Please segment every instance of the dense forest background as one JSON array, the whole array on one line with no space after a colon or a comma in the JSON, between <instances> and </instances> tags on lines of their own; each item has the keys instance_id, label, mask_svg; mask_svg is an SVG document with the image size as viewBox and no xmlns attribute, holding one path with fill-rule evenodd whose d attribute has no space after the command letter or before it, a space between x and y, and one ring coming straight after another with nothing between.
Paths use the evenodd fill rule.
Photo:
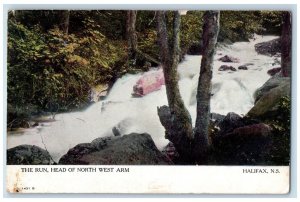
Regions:
<instances>
[{"instance_id":1,"label":"dense forest background","mask_svg":"<svg viewBox=\"0 0 300 202\"><path fill-rule=\"evenodd\" d=\"M31 116L49 112L54 113L82 109L90 103L90 91L92 87L103 84L112 85L116 79L125 74L146 71L152 66L158 66L160 61L159 46L157 39L157 11L137 11L135 26L137 41L137 51L136 60L131 60L127 36L127 11L112 11L108 10L90 11L57 10L21 11L9 11L8 30L8 61L7 65L8 73L8 128L21 127L26 127L27 121ZM282 22L281 12L273 11L221 11L220 22L220 30L218 38L218 44L228 44L239 41L246 41L254 36L254 33L265 35L280 35ZM185 54L193 54L195 50L201 48L201 40L203 21L203 11L188 11L186 15L182 16L180 43L182 60ZM167 24L171 35L172 29L172 14L170 11Z\"/></svg>"}]
</instances>

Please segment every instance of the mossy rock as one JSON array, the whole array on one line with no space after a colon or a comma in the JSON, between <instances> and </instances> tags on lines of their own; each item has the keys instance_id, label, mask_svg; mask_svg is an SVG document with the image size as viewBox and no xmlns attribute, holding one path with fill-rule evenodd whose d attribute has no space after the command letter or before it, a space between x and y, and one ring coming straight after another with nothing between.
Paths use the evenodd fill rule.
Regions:
<instances>
[{"instance_id":1,"label":"mossy rock","mask_svg":"<svg viewBox=\"0 0 300 202\"><path fill-rule=\"evenodd\" d=\"M291 91L290 78L272 78L266 82L261 88L257 90L255 94L256 100L255 104L253 107L247 114L248 117L255 118L262 120L270 116L271 116L278 111L279 106L281 98L286 96L290 98Z\"/></svg>"}]
</instances>

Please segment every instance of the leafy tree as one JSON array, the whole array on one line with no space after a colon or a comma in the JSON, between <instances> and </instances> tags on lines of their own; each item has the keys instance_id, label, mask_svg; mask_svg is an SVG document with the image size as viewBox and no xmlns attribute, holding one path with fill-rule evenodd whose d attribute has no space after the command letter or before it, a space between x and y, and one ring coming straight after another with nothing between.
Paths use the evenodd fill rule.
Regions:
<instances>
[{"instance_id":1,"label":"leafy tree","mask_svg":"<svg viewBox=\"0 0 300 202\"><path fill-rule=\"evenodd\" d=\"M13 121L14 125L9 124L11 128L18 125L16 118L27 119L31 116L45 111L55 112L73 109L87 104L89 100L89 91L92 86L97 84L110 82L114 77L118 76L115 69L123 66L118 61L126 60L127 56L123 41L117 42L112 41L105 37L99 30L99 26L92 19L86 18L84 22L84 30L76 34L72 33L67 35L64 30L58 29L59 24L46 32L38 25L32 27L28 27L17 21L11 18L8 23L8 100L9 106L8 117L9 123Z\"/></svg>"},{"instance_id":2,"label":"leafy tree","mask_svg":"<svg viewBox=\"0 0 300 202\"><path fill-rule=\"evenodd\" d=\"M218 41L224 42L228 41L230 42L243 41L247 41L252 37L254 33L258 33L262 28L261 22L260 13L259 11L221 11L220 14L220 31L218 39Z\"/></svg>"}]
</instances>

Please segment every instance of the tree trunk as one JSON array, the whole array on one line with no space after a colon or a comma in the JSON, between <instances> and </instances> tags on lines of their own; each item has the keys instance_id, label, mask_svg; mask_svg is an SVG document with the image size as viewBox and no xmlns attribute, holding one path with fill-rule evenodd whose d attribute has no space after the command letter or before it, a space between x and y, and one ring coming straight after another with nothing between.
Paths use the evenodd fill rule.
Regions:
<instances>
[{"instance_id":1,"label":"tree trunk","mask_svg":"<svg viewBox=\"0 0 300 202\"><path fill-rule=\"evenodd\" d=\"M291 26L291 13L287 11L283 13L283 23L282 27L281 46L281 61L282 75L285 77L290 77L291 75L291 34L292 29Z\"/></svg>"},{"instance_id":2,"label":"tree trunk","mask_svg":"<svg viewBox=\"0 0 300 202\"><path fill-rule=\"evenodd\" d=\"M137 41L136 28L136 19L137 11L133 10L128 10L130 11L127 11L126 31L126 36L128 43L128 50L129 60L133 61L133 64L135 64L136 60Z\"/></svg>"},{"instance_id":3,"label":"tree trunk","mask_svg":"<svg viewBox=\"0 0 300 202\"><path fill-rule=\"evenodd\" d=\"M199 161L203 161L207 151L209 144L209 139L208 135L209 133L210 111L211 85L213 64L213 60L215 52L215 48L219 31L219 21L220 11L206 11L204 15L204 21L202 38L203 42L203 53L201 62L200 73L197 91L197 115L195 128L194 132L193 151L194 158Z\"/></svg>"},{"instance_id":4,"label":"tree trunk","mask_svg":"<svg viewBox=\"0 0 300 202\"><path fill-rule=\"evenodd\" d=\"M178 83L177 68L179 60L180 48L180 17L179 12L175 11L173 21L173 34L172 43L173 44L169 45L168 40L168 33L167 31L165 11L158 11L158 35L159 37L161 61L164 73L167 97L169 107L165 106L158 108L158 113L161 123L165 127L166 131L166 138L170 140L174 145L180 156L185 162L181 163L190 163L191 159L191 143L193 136L191 118L189 113L185 107L182 99L180 93ZM173 47L170 51L169 47Z\"/></svg>"},{"instance_id":5,"label":"tree trunk","mask_svg":"<svg viewBox=\"0 0 300 202\"><path fill-rule=\"evenodd\" d=\"M61 21L62 25L62 29L65 34L68 34L69 30L69 25L70 11L68 10L64 10L66 11L62 11L62 23Z\"/></svg>"}]
</instances>

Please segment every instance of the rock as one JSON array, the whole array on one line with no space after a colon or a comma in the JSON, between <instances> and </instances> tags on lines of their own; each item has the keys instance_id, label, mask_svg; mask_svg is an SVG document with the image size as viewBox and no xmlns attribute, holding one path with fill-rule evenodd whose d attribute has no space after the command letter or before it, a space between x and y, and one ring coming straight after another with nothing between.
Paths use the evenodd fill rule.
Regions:
<instances>
[{"instance_id":1,"label":"rock","mask_svg":"<svg viewBox=\"0 0 300 202\"><path fill-rule=\"evenodd\" d=\"M238 67L238 69L243 70L248 70L248 66L246 65L242 65Z\"/></svg>"},{"instance_id":2,"label":"rock","mask_svg":"<svg viewBox=\"0 0 300 202\"><path fill-rule=\"evenodd\" d=\"M20 145L18 146L7 150L7 164L10 165L50 165L54 163L49 153L45 150L37 146L33 145Z\"/></svg>"},{"instance_id":3,"label":"rock","mask_svg":"<svg viewBox=\"0 0 300 202\"><path fill-rule=\"evenodd\" d=\"M90 101L91 102L97 102L104 99L108 94L109 90L109 85L107 84L100 84L96 86L91 88L89 97Z\"/></svg>"},{"instance_id":4,"label":"rock","mask_svg":"<svg viewBox=\"0 0 300 202\"><path fill-rule=\"evenodd\" d=\"M116 136L121 136L121 134L118 128L117 127L114 127L113 126L112 131L115 137Z\"/></svg>"},{"instance_id":5,"label":"rock","mask_svg":"<svg viewBox=\"0 0 300 202\"><path fill-rule=\"evenodd\" d=\"M272 144L272 128L264 123L260 123L236 128L231 132L220 137L215 143L215 154L218 165L265 165L267 161L271 154Z\"/></svg>"},{"instance_id":6,"label":"rock","mask_svg":"<svg viewBox=\"0 0 300 202\"><path fill-rule=\"evenodd\" d=\"M235 58L231 56L226 55L218 59L219 61L226 62L239 63L240 62L238 58Z\"/></svg>"},{"instance_id":7,"label":"rock","mask_svg":"<svg viewBox=\"0 0 300 202\"><path fill-rule=\"evenodd\" d=\"M121 136L114 136L102 138L98 138L94 140L90 143L82 144L78 145L71 149L59 160L59 164L82 165L149 165L169 165L174 163L170 159L158 150L153 141L150 135L145 133L143 134L132 133L132 134Z\"/></svg>"},{"instance_id":8,"label":"rock","mask_svg":"<svg viewBox=\"0 0 300 202\"><path fill-rule=\"evenodd\" d=\"M138 97L146 95L154 91L159 90L160 90L161 86L165 84L165 81L162 68L161 70L160 68L158 71L150 72L145 73L137 82L136 85L133 86L133 91L132 95Z\"/></svg>"},{"instance_id":9,"label":"rock","mask_svg":"<svg viewBox=\"0 0 300 202\"><path fill-rule=\"evenodd\" d=\"M243 118L239 115L233 112L229 112L223 119L218 121L218 123L216 123L216 126L220 128L220 130L217 135L220 136L221 136L232 131L233 130L238 127L241 127L245 125L243 121Z\"/></svg>"},{"instance_id":10,"label":"rock","mask_svg":"<svg viewBox=\"0 0 300 202\"><path fill-rule=\"evenodd\" d=\"M273 68L267 71L267 72L270 76L274 76L276 74L281 71L281 67L276 67L278 68Z\"/></svg>"},{"instance_id":11,"label":"rock","mask_svg":"<svg viewBox=\"0 0 300 202\"><path fill-rule=\"evenodd\" d=\"M40 126L39 125L39 123L38 122L34 122L32 125L32 127Z\"/></svg>"},{"instance_id":12,"label":"rock","mask_svg":"<svg viewBox=\"0 0 300 202\"><path fill-rule=\"evenodd\" d=\"M97 151L97 148L93 145L89 143L83 143L77 145L73 148L71 148L64 156L63 155L59 161L59 164L70 165L82 165L89 164L79 159L83 156Z\"/></svg>"},{"instance_id":13,"label":"rock","mask_svg":"<svg viewBox=\"0 0 300 202\"><path fill-rule=\"evenodd\" d=\"M255 104L247 114L246 116L253 118L262 119L266 117L274 115L278 109L280 101L281 98L285 96L290 96L291 93L290 78L286 77L273 77L267 81L263 86L256 91L255 96Z\"/></svg>"},{"instance_id":14,"label":"rock","mask_svg":"<svg viewBox=\"0 0 300 202\"><path fill-rule=\"evenodd\" d=\"M231 66L225 65L221 65L219 69L217 70L222 71L228 71L226 70L236 71L236 68L235 68Z\"/></svg>"},{"instance_id":15,"label":"rock","mask_svg":"<svg viewBox=\"0 0 300 202\"><path fill-rule=\"evenodd\" d=\"M279 86L283 86L290 85L290 79L289 77L273 76L263 84L263 86L256 90L254 94L255 103L263 96L269 92L270 90Z\"/></svg>"},{"instance_id":16,"label":"rock","mask_svg":"<svg viewBox=\"0 0 300 202\"><path fill-rule=\"evenodd\" d=\"M255 45L255 51L260 54L265 55L272 56L277 54L281 52L281 42L280 38L277 38L269 41L256 44Z\"/></svg>"},{"instance_id":17,"label":"rock","mask_svg":"<svg viewBox=\"0 0 300 202\"><path fill-rule=\"evenodd\" d=\"M242 65L237 68L240 70L248 70L248 67L244 65Z\"/></svg>"},{"instance_id":18,"label":"rock","mask_svg":"<svg viewBox=\"0 0 300 202\"><path fill-rule=\"evenodd\" d=\"M211 113L211 117L210 120L214 128L218 130L216 131L220 131L219 124L224 120L225 116L220 114L215 113Z\"/></svg>"},{"instance_id":19,"label":"rock","mask_svg":"<svg viewBox=\"0 0 300 202\"><path fill-rule=\"evenodd\" d=\"M211 115L211 120L216 123L220 123L225 117L226 116L216 113L212 112Z\"/></svg>"}]
</instances>

